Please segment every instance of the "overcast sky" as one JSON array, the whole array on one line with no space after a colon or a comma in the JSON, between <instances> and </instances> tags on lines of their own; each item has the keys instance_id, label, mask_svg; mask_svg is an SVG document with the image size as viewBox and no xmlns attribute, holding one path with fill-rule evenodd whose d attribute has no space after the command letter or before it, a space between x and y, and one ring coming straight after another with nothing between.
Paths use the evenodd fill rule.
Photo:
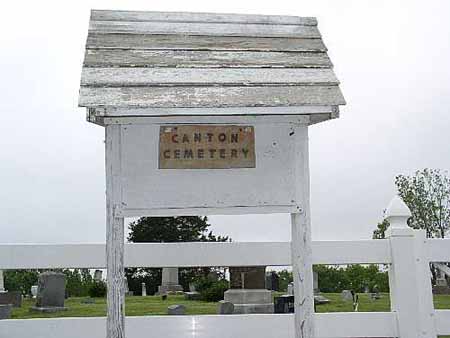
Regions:
<instances>
[{"instance_id":1,"label":"overcast sky","mask_svg":"<svg viewBox=\"0 0 450 338\"><path fill-rule=\"evenodd\" d=\"M450 169L450 20L450 2L446 1L246 1L238 0L216 1L79 1L31 2L9 1L2 5L0 16L0 97L0 145L1 170L0 181L0 243L23 242L51 243L58 242L103 242L105 237L104 128L85 122L85 110L77 107L79 82L90 9L112 9L222 12L316 16L347 103L341 110L341 118L310 127L311 193L313 239L369 239L376 223L382 219L383 210L395 193L394 176L400 173L409 174L424 167ZM290 239L290 224L288 215L254 215L250 216L210 216L214 232L230 235L235 241L286 241Z\"/></svg>"}]
</instances>

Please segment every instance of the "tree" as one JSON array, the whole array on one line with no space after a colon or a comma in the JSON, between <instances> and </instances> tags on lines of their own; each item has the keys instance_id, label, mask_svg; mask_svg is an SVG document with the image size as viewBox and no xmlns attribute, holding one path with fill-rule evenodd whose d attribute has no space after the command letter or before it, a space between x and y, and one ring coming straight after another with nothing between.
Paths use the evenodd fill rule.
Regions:
<instances>
[{"instance_id":1,"label":"tree","mask_svg":"<svg viewBox=\"0 0 450 338\"><path fill-rule=\"evenodd\" d=\"M189 216L182 216L178 217L142 217L135 221L129 224L129 230L128 241L136 243L149 242L194 242L198 241L205 242L222 242L231 241L228 236L216 236L208 229L211 225L208 222L207 217ZM126 269L126 276L128 280L130 290L140 293L141 287L141 283L146 283L147 290L149 294L155 293L161 280L161 269L149 268L134 268L132 269ZM206 275L210 272L211 268L190 268L188 269L180 269L180 283L186 290L196 276L202 275Z\"/></svg>"},{"instance_id":2,"label":"tree","mask_svg":"<svg viewBox=\"0 0 450 338\"><path fill-rule=\"evenodd\" d=\"M444 238L450 227L450 178L443 172L437 169L426 169L416 172L414 176L400 175L396 175L395 182L399 195L411 211L412 216L408 222L408 225L415 229L424 229L428 238ZM385 231L389 226L388 220L384 219L383 222L378 224L376 229L373 234L373 238L377 239L381 238L385 238Z\"/></svg>"},{"instance_id":3,"label":"tree","mask_svg":"<svg viewBox=\"0 0 450 338\"><path fill-rule=\"evenodd\" d=\"M389 226L390 225L387 219L385 218L383 221L377 224L377 229L373 231L373 239L384 239L385 237L385 232Z\"/></svg>"}]
</instances>

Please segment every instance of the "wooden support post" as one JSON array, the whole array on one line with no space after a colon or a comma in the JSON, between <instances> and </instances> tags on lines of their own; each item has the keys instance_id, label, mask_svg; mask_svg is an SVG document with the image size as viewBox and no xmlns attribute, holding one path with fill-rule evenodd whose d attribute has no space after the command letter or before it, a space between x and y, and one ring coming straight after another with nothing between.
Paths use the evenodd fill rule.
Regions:
<instances>
[{"instance_id":1,"label":"wooden support post","mask_svg":"<svg viewBox=\"0 0 450 338\"><path fill-rule=\"evenodd\" d=\"M310 196L309 177L308 133L307 127L302 125L294 127L292 136L295 136L296 162L296 183L298 212L291 214L291 246L292 264L294 285L295 307L295 338L314 338L314 307L313 284L312 257L312 247L310 217L310 205L309 200Z\"/></svg>"},{"instance_id":2,"label":"wooden support post","mask_svg":"<svg viewBox=\"0 0 450 338\"><path fill-rule=\"evenodd\" d=\"M124 283L124 219L121 217L116 217L115 213L121 201L120 194L120 187L118 182L120 170L120 125L109 125L105 128L106 178L106 256L107 278L107 338L125 338L125 306Z\"/></svg>"}]
</instances>

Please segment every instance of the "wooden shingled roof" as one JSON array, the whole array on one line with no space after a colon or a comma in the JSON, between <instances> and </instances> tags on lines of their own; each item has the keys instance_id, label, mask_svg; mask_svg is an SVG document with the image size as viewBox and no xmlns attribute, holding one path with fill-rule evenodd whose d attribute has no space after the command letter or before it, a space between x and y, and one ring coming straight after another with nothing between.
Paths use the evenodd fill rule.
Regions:
<instances>
[{"instance_id":1,"label":"wooden shingled roof","mask_svg":"<svg viewBox=\"0 0 450 338\"><path fill-rule=\"evenodd\" d=\"M338 106L345 103L315 19L309 17L225 14L92 10L81 79L79 106L90 108L91 112L113 116L114 112L137 109L148 111L151 115L152 109L167 112L182 108L225 108L250 107L265 107L266 111L283 107L310 107L309 112L315 112L311 107L328 107L335 113Z\"/></svg>"}]
</instances>

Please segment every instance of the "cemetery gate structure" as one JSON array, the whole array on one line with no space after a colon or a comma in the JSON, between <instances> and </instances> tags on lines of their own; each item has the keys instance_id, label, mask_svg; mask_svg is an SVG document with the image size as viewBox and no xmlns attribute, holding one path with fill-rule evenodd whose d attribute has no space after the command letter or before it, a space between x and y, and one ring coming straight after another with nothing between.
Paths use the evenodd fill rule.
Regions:
<instances>
[{"instance_id":1,"label":"cemetery gate structure","mask_svg":"<svg viewBox=\"0 0 450 338\"><path fill-rule=\"evenodd\" d=\"M0 269L82 267L107 269L108 299L107 318L72 318L29 320L5 320L0 322L0 337L16 338L75 337L139 338L144 337L258 337L262 338L363 337L434 337L438 334L450 334L450 310L434 310L428 273L429 261L450 261L449 240L427 240L421 231L414 231L405 225L410 212L399 199L394 199L388 210L392 231L385 240L311 242L309 195L308 126L338 117L338 107L345 103L314 18L281 16L113 11L93 10L91 16L81 81L79 105L87 108L88 121L105 127L107 224L105 244L41 245L0 245ZM124 267L256 266L293 265L296 315L158 316L125 318ZM265 213L291 213L292 243L124 243L124 217ZM312 264L349 264L353 263L380 263L389 265L392 312L314 314Z\"/></svg>"}]
</instances>

